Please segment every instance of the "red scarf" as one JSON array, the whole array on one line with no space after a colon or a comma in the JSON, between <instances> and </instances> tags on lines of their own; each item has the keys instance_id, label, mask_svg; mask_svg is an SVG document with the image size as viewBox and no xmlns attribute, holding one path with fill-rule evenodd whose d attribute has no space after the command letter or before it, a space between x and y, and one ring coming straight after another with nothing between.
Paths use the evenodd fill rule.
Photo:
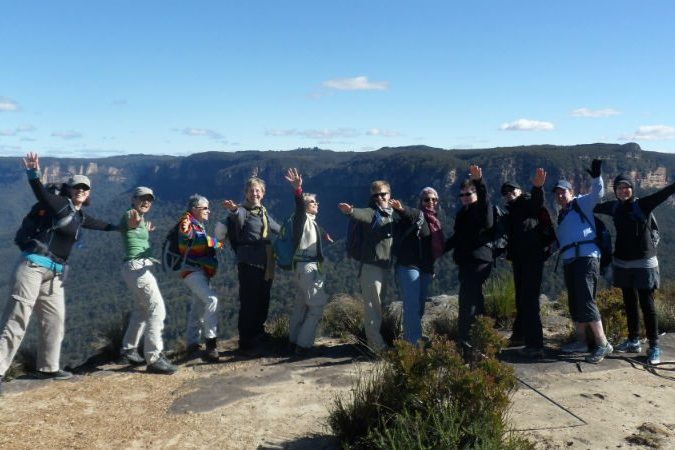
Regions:
<instances>
[{"instance_id":1,"label":"red scarf","mask_svg":"<svg viewBox=\"0 0 675 450\"><path fill-rule=\"evenodd\" d=\"M431 239L431 252L432 260L434 261L440 257L443 253L445 242L445 238L441 224L437 217L437 212L431 208L423 205L421 208L430 231Z\"/></svg>"}]
</instances>

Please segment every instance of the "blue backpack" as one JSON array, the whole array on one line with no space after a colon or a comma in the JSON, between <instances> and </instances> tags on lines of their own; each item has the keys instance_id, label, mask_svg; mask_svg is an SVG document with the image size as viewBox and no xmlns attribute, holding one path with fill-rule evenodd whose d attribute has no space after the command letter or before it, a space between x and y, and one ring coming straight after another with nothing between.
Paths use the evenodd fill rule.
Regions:
<instances>
[{"instance_id":1,"label":"blue backpack","mask_svg":"<svg viewBox=\"0 0 675 450\"><path fill-rule=\"evenodd\" d=\"M273 242L273 248L275 257L278 267L284 270L293 270L293 266L296 250L293 237L293 224L294 214L291 214L282 224L280 231L277 237Z\"/></svg>"}]
</instances>

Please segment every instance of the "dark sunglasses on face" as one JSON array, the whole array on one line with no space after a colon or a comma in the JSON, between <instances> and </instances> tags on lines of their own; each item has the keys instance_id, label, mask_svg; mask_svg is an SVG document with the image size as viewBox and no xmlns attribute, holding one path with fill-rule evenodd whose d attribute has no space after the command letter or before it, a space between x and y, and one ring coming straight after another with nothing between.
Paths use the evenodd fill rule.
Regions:
<instances>
[{"instance_id":1,"label":"dark sunglasses on face","mask_svg":"<svg viewBox=\"0 0 675 450\"><path fill-rule=\"evenodd\" d=\"M422 199L424 203L437 203L438 201L438 199L436 198L427 197Z\"/></svg>"},{"instance_id":2,"label":"dark sunglasses on face","mask_svg":"<svg viewBox=\"0 0 675 450\"><path fill-rule=\"evenodd\" d=\"M459 197L469 197L476 193L472 191L473 192L467 192L461 193L460 192Z\"/></svg>"},{"instance_id":3,"label":"dark sunglasses on face","mask_svg":"<svg viewBox=\"0 0 675 450\"><path fill-rule=\"evenodd\" d=\"M380 193L376 193L372 194L372 197L378 197L383 198L387 196L388 194L388 192L378 192Z\"/></svg>"},{"instance_id":4,"label":"dark sunglasses on face","mask_svg":"<svg viewBox=\"0 0 675 450\"><path fill-rule=\"evenodd\" d=\"M74 190L78 190L87 191L91 189L87 186L83 184L79 184L71 187Z\"/></svg>"}]
</instances>

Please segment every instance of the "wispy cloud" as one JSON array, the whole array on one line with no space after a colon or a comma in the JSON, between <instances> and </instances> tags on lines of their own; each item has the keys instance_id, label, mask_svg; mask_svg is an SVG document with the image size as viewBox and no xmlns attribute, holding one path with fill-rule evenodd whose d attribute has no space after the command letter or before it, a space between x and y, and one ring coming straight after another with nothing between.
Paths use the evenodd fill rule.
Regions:
<instances>
[{"instance_id":1,"label":"wispy cloud","mask_svg":"<svg viewBox=\"0 0 675 450\"><path fill-rule=\"evenodd\" d=\"M16 131L13 129L3 129L5 130L0 130L0 136L14 136L16 135Z\"/></svg>"},{"instance_id":2,"label":"wispy cloud","mask_svg":"<svg viewBox=\"0 0 675 450\"><path fill-rule=\"evenodd\" d=\"M599 118L605 117L616 116L621 114L621 112L612 108L606 108L602 109L594 110L587 108L581 108L570 111L570 115L574 117Z\"/></svg>"},{"instance_id":3,"label":"wispy cloud","mask_svg":"<svg viewBox=\"0 0 675 450\"><path fill-rule=\"evenodd\" d=\"M396 137L400 135L397 131L385 129L376 128L372 128L368 130L364 133L368 136L393 137Z\"/></svg>"},{"instance_id":4,"label":"wispy cloud","mask_svg":"<svg viewBox=\"0 0 675 450\"><path fill-rule=\"evenodd\" d=\"M112 105L115 106L124 106L128 104L128 101L125 99L116 99L112 101Z\"/></svg>"},{"instance_id":5,"label":"wispy cloud","mask_svg":"<svg viewBox=\"0 0 675 450\"><path fill-rule=\"evenodd\" d=\"M265 131L265 136L275 136L279 137L290 136L297 136L315 139L353 138L360 134L358 130L351 128L340 128L336 129L308 129L304 130L290 129L269 129Z\"/></svg>"},{"instance_id":6,"label":"wispy cloud","mask_svg":"<svg viewBox=\"0 0 675 450\"><path fill-rule=\"evenodd\" d=\"M13 129L6 129L0 130L0 136L15 136L21 133L29 133L35 131L35 127L31 125L27 124L25 125L21 125Z\"/></svg>"},{"instance_id":7,"label":"wispy cloud","mask_svg":"<svg viewBox=\"0 0 675 450\"><path fill-rule=\"evenodd\" d=\"M82 134L76 131L56 131L51 133L51 137L56 137L67 140L78 139L82 137Z\"/></svg>"},{"instance_id":8,"label":"wispy cloud","mask_svg":"<svg viewBox=\"0 0 675 450\"><path fill-rule=\"evenodd\" d=\"M331 89L351 91L358 90L387 90L389 86L389 82L385 81L371 81L365 76L358 76L351 78L332 79L322 82L323 86Z\"/></svg>"},{"instance_id":9,"label":"wispy cloud","mask_svg":"<svg viewBox=\"0 0 675 450\"><path fill-rule=\"evenodd\" d=\"M515 121L507 123L503 123L500 127L500 130L511 131L550 131L554 129L554 124L550 122L526 119L520 119Z\"/></svg>"},{"instance_id":10,"label":"wispy cloud","mask_svg":"<svg viewBox=\"0 0 675 450\"><path fill-rule=\"evenodd\" d=\"M675 139L675 127L664 125L648 125L646 126L640 126L636 132L632 134L622 136L619 139L623 141L632 141L637 140L654 141Z\"/></svg>"},{"instance_id":11,"label":"wispy cloud","mask_svg":"<svg viewBox=\"0 0 675 450\"><path fill-rule=\"evenodd\" d=\"M218 132L211 129L199 128L187 127L182 130L182 134L193 137L206 137L217 140L222 140L224 137Z\"/></svg>"},{"instance_id":12,"label":"wispy cloud","mask_svg":"<svg viewBox=\"0 0 675 450\"><path fill-rule=\"evenodd\" d=\"M13 112L19 111L21 109L19 104L15 101L7 97L0 96L0 111Z\"/></svg>"}]
</instances>

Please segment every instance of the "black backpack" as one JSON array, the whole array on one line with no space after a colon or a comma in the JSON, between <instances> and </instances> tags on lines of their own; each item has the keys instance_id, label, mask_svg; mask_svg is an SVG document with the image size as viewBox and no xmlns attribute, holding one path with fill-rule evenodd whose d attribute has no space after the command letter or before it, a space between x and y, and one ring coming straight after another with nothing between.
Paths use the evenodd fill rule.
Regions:
<instances>
[{"instance_id":1,"label":"black backpack","mask_svg":"<svg viewBox=\"0 0 675 450\"><path fill-rule=\"evenodd\" d=\"M505 253L508 245L508 233L506 221L508 215L506 210L497 205L492 205L493 213L493 226L489 231L491 235L487 245L492 251L492 255L494 261Z\"/></svg>"},{"instance_id":2,"label":"black backpack","mask_svg":"<svg viewBox=\"0 0 675 450\"><path fill-rule=\"evenodd\" d=\"M660 231L655 217L651 211L648 217L644 214L637 201L637 197L634 201L631 202L631 214L636 221L640 223L644 223L644 227L649 230L649 237L655 250L660 242ZM613 218L618 209L619 202L615 202L612 212Z\"/></svg>"},{"instance_id":3,"label":"black backpack","mask_svg":"<svg viewBox=\"0 0 675 450\"><path fill-rule=\"evenodd\" d=\"M172 227L162 243L162 249L161 253L162 257L161 261L161 265L164 272L179 271L185 264L193 241L189 241L188 247L182 256L179 249L179 229L180 221Z\"/></svg>"},{"instance_id":4,"label":"black backpack","mask_svg":"<svg viewBox=\"0 0 675 450\"><path fill-rule=\"evenodd\" d=\"M19 229L15 232L14 242L19 247L22 252L33 252L48 256L52 256L49 250L51 243L53 232L70 224L77 213L77 211L69 198L67 204L53 215L44 203L38 202L33 205L28 213L23 219ZM50 184L46 186L47 191L58 196L60 189L60 185L54 184ZM68 209L68 214L57 220L56 217Z\"/></svg>"}]
</instances>

